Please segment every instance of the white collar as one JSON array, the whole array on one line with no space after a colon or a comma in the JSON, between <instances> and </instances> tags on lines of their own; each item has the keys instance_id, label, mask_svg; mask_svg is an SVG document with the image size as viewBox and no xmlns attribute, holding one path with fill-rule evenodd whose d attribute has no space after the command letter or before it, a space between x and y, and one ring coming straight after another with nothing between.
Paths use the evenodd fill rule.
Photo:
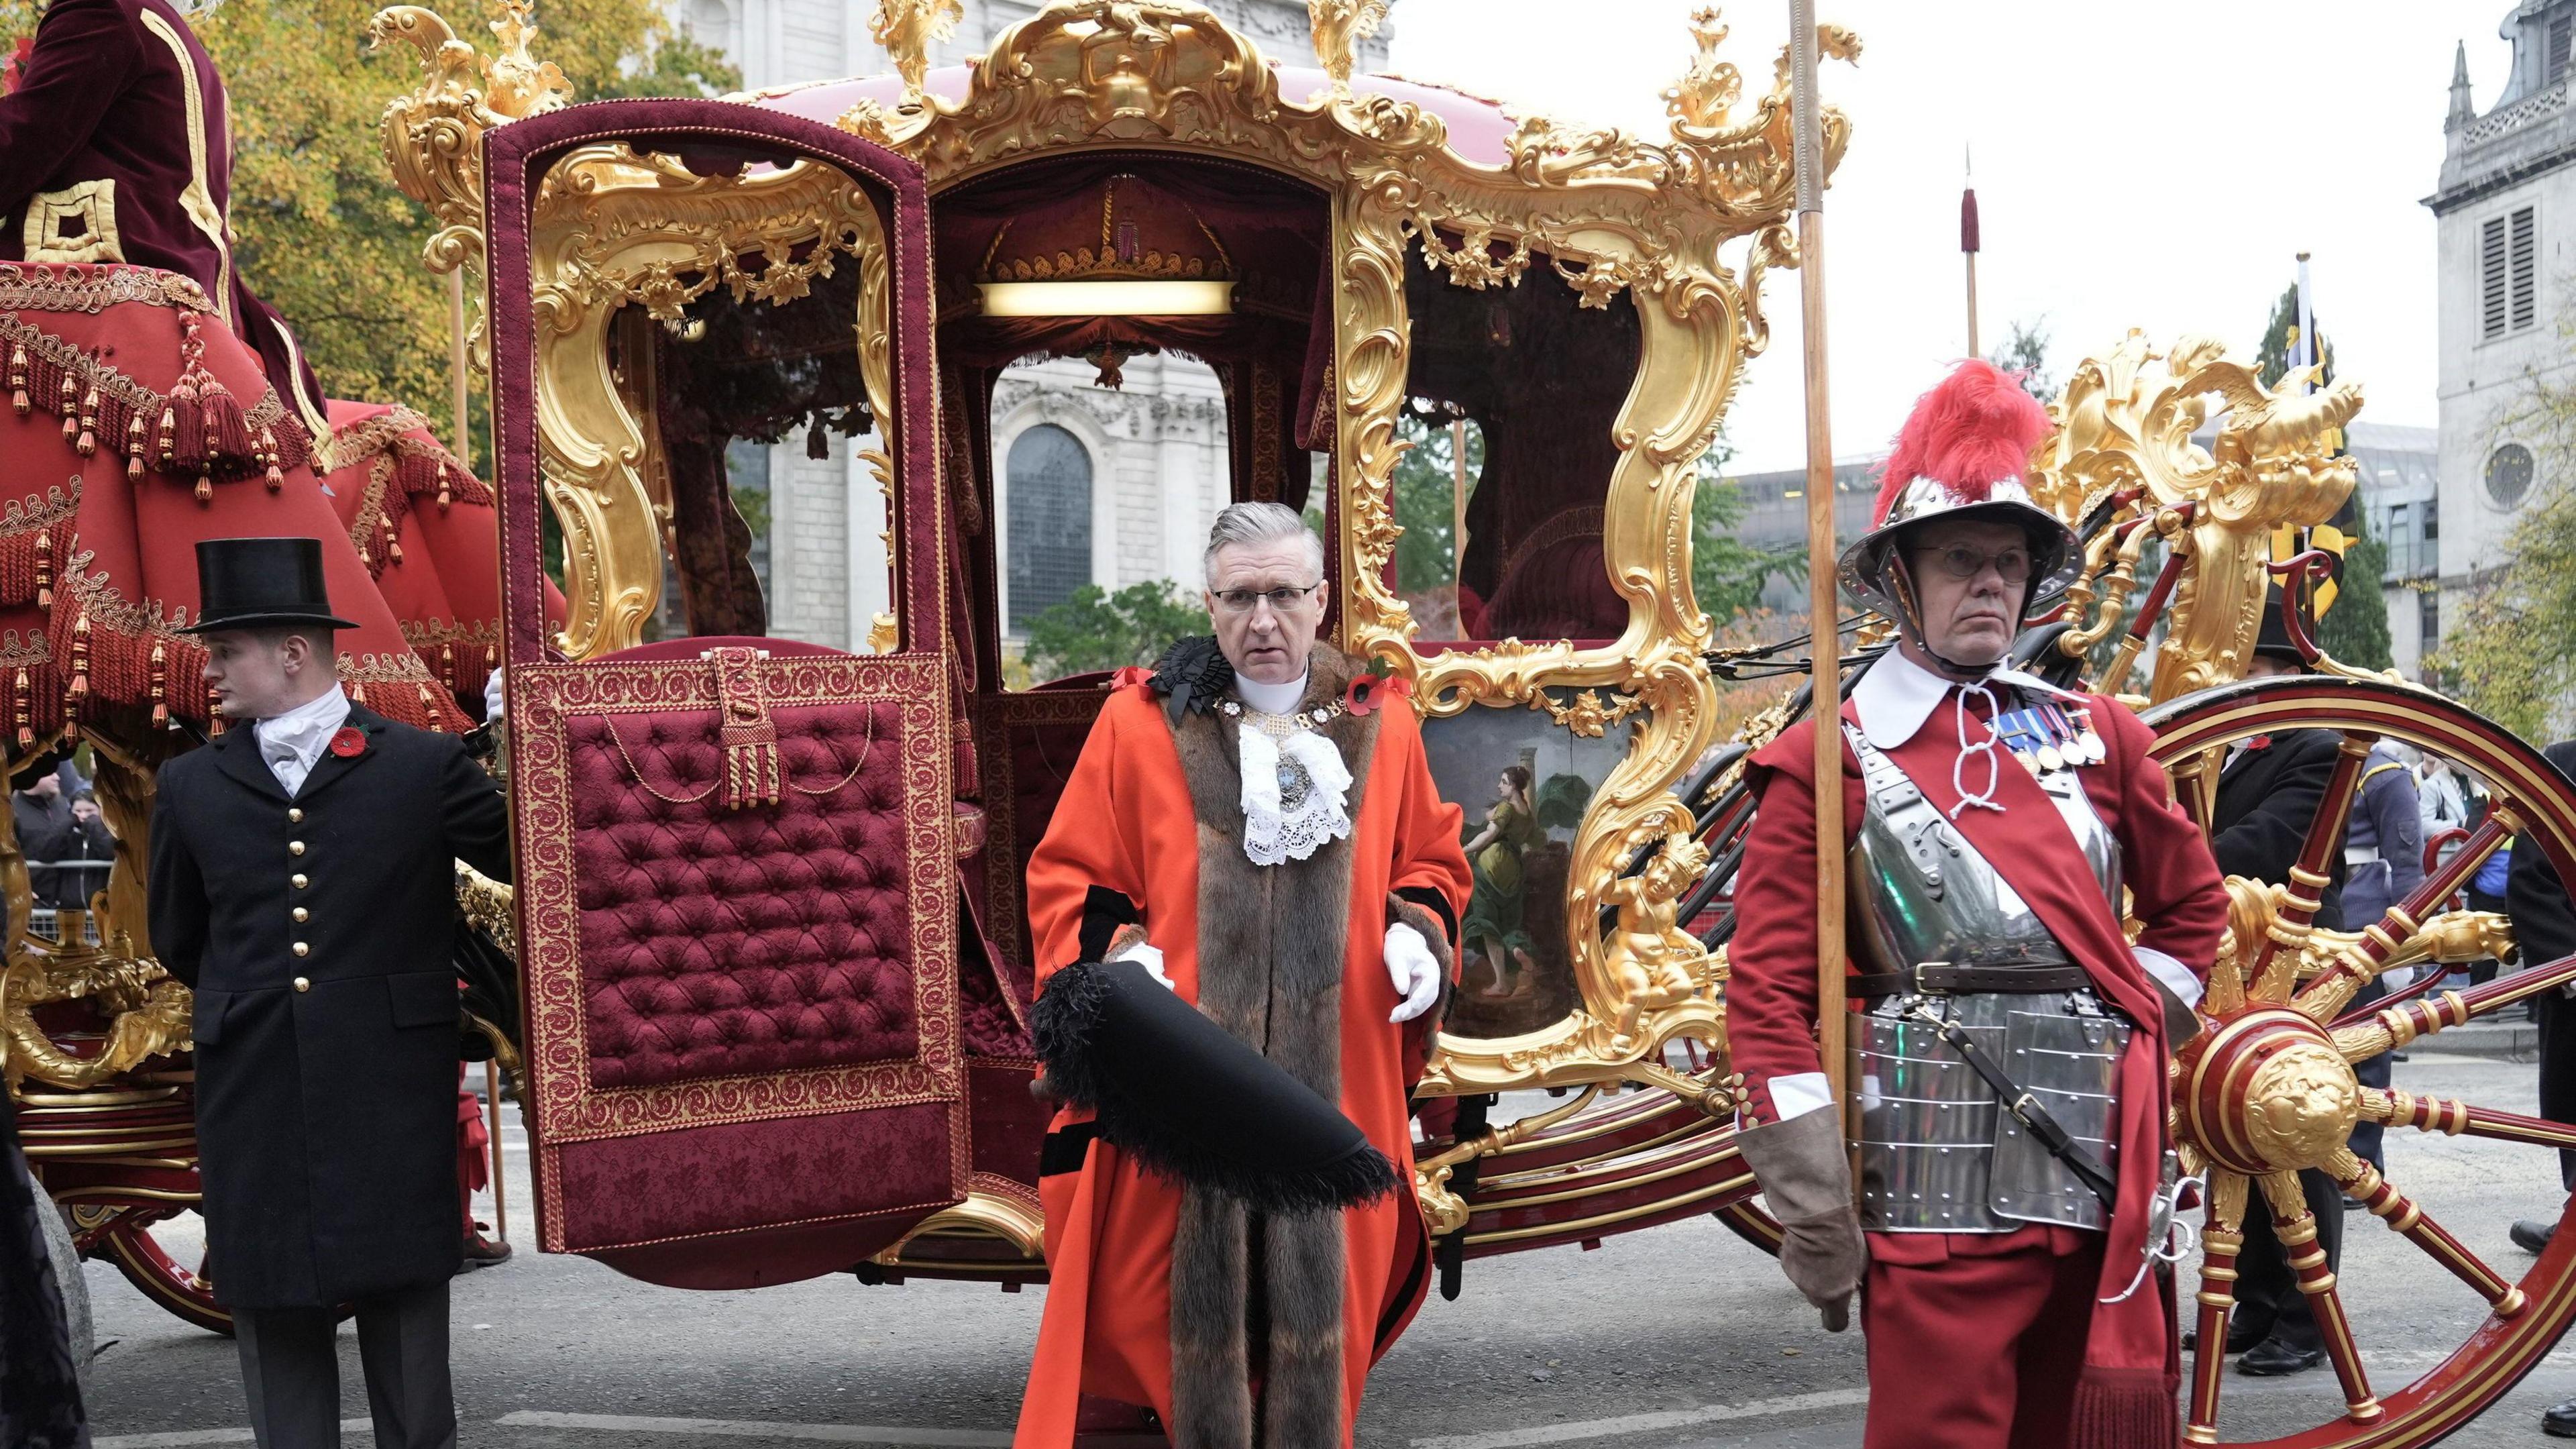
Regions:
<instances>
[{"instance_id":1,"label":"white collar","mask_svg":"<svg viewBox=\"0 0 2576 1449\"><path fill-rule=\"evenodd\" d=\"M1286 715L1294 713L1302 701L1309 684L1310 671L1302 671L1295 680L1276 684L1258 682L1238 673L1234 679L1234 687L1246 705L1265 714Z\"/></svg>"},{"instance_id":2,"label":"white collar","mask_svg":"<svg viewBox=\"0 0 2576 1449\"><path fill-rule=\"evenodd\" d=\"M328 691L283 713L258 720L256 729L259 740L291 747L309 762L319 754L323 744L346 720L350 711L350 701L344 689L335 683Z\"/></svg>"},{"instance_id":3,"label":"white collar","mask_svg":"<svg viewBox=\"0 0 2576 1449\"><path fill-rule=\"evenodd\" d=\"M1965 681L1952 680L1920 665L1898 647L1891 647L1866 670L1851 695L1864 737L1881 750L1897 749L1916 734L1936 707ZM2006 684L2061 699L2080 700L2081 696L2060 689L2023 671L1997 667L1978 681L1989 685Z\"/></svg>"}]
</instances>

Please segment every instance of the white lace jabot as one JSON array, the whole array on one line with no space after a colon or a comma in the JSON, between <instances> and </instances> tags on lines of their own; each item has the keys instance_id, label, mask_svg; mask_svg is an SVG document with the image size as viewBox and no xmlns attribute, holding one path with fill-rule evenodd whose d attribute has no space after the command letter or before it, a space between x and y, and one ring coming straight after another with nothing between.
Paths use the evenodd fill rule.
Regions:
<instances>
[{"instance_id":1,"label":"white lace jabot","mask_svg":"<svg viewBox=\"0 0 2576 1449\"><path fill-rule=\"evenodd\" d=\"M1307 859L1330 841L1351 834L1346 795L1353 779L1334 742L1301 721L1277 731L1264 726L1293 718L1307 688L1307 675L1286 684L1264 684L1237 676L1234 687L1248 708L1238 727L1241 804L1245 817L1244 849L1257 866Z\"/></svg>"}]
</instances>

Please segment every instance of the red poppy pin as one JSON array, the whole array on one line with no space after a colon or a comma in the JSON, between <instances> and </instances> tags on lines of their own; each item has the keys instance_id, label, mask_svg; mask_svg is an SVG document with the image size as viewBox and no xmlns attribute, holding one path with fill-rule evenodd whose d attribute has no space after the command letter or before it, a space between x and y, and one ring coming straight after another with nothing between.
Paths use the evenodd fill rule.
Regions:
<instances>
[{"instance_id":1,"label":"red poppy pin","mask_svg":"<svg viewBox=\"0 0 2576 1449\"><path fill-rule=\"evenodd\" d=\"M2268 749L2272 743L2271 737L2267 733L2248 738L2244 743L2244 748L2248 750L2261 750Z\"/></svg>"},{"instance_id":2,"label":"red poppy pin","mask_svg":"<svg viewBox=\"0 0 2576 1449\"><path fill-rule=\"evenodd\" d=\"M364 753L366 746L366 737L363 731L353 726L344 726L335 733L329 744L331 753L341 758L354 758Z\"/></svg>"},{"instance_id":3,"label":"red poppy pin","mask_svg":"<svg viewBox=\"0 0 2576 1449\"><path fill-rule=\"evenodd\" d=\"M1343 702L1347 712L1355 716L1365 716L1377 710L1390 695L1409 698L1412 692L1410 680L1399 677L1382 678L1372 675L1361 675L1353 678L1346 690Z\"/></svg>"}]
</instances>

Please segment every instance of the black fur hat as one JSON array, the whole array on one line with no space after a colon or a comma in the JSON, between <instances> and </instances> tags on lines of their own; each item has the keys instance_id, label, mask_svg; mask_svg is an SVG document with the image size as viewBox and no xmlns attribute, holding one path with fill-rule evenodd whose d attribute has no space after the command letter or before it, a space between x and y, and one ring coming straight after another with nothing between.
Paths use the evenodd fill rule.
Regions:
<instances>
[{"instance_id":1,"label":"black fur hat","mask_svg":"<svg viewBox=\"0 0 2576 1449\"><path fill-rule=\"evenodd\" d=\"M1053 1096L1095 1112L1097 1133L1161 1176L1227 1194L1256 1211L1277 1214L1341 1209L1381 1198L1399 1187L1395 1166L1338 1108L1155 980L1137 962L1079 962L1052 975L1036 1004L1032 1034Z\"/></svg>"}]
</instances>

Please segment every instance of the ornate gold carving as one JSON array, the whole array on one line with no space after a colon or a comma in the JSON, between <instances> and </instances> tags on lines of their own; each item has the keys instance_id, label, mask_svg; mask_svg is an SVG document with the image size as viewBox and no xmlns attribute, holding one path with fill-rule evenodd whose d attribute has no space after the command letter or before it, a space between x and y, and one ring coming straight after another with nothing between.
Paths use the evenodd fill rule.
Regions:
<instances>
[{"instance_id":1,"label":"ornate gold carving","mask_svg":"<svg viewBox=\"0 0 2576 1449\"><path fill-rule=\"evenodd\" d=\"M923 98L930 42L953 40L963 13L960 0L880 0L870 26L873 38L886 50L905 86L905 106L918 106Z\"/></svg>"},{"instance_id":2,"label":"ornate gold carving","mask_svg":"<svg viewBox=\"0 0 2576 1449\"><path fill-rule=\"evenodd\" d=\"M538 337L538 417L544 489L565 528L567 618L557 646L574 659L633 646L659 603L663 570L662 530L647 465L656 456L633 388L621 386L607 341L620 309L632 303L655 320L679 320L687 303L723 284L735 299L777 303L802 297L843 258L855 257L862 272L861 362L881 430L890 425L892 384L889 354L886 243L879 215L867 195L835 167L809 161L747 175L699 176L670 157L615 144L579 147L554 164L539 187L533 210L532 280Z\"/></svg>"},{"instance_id":3,"label":"ornate gold carving","mask_svg":"<svg viewBox=\"0 0 2576 1449\"><path fill-rule=\"evenodd\" d=\"M1350 79L1356 63L1359 44L1376 34L1387 16L1390 0L1308 0L1310 27L1315 53L1331 82L1333 98L1346 101L1350 95Z\"/></svg>"},{"instance_id":4,"label":"ornate gold carving","mask_svg":"<svg viewBox=\"0 0 2576 1449\"><path fill-rule=\"evenodd\" d=\"M1696 997L1714 995L1708 952L1678 924L1678 901L1709 863L1710 849L1691 834L1687 816L1665 833L1654 820L1639 823L1622 841L1631 854L1659 845L1638 873L1612 881L1601 893L1604 903L1618 911L1618 926L1608 941L1605 963L1622 1000L1621 1033L1631 1032L1644 1009L1680 1006Z\"/></svg>"},{"instance_id":5,"label":"ornate gold carving","mask_svg":"<svg viewBox=\"0 0 2576 1449\"><path fill-rule=\"evenodd\" d=\"M2363 403L2359 385L2347 381L2305 396L2290 384L2265 388L2252 366L2227 359L2216 341L2185 337L2168 356L2135 331L2107 356L2077 366L2056 409L2062 425L2038 453L2039 495L2069 521L2116 489L2140 488L2155 521L2133 533L2111 575L2101 583L2102 616L2062 645L2077 653L2113 628L2147 533L2163 536L2184 558L2168 614L2171 629L2154 657L2149 699L2157 703L2240 677L2259 630L2273 528L2322 524L2339 508L2356 483L2355 460L2328 455L2327 435L2351 419ZM2212 447L2204 449L2190 440L2211 414L2211 397L2225 413ZM2088 581L2080 598L2089 605L2095 586ZM2187 526L2175 509L2191 504Z\"/></svg>"},{"instance_id":6,"label":"ornate gold carving","mask_svg":"<svg viewBox=\"0 0 2576 1449\"><path fill-rule=\"evenodd\" d=\"M1529 703L1531 709L1545 713L1578 737L1601 738L1608 728L1642 709L1643 701L1637 696L1614 691L1606 705L1597 689L1580 690L1570 704L1560 704L1543 689L1532 692Z\"/></svg>"}]
</instances>

